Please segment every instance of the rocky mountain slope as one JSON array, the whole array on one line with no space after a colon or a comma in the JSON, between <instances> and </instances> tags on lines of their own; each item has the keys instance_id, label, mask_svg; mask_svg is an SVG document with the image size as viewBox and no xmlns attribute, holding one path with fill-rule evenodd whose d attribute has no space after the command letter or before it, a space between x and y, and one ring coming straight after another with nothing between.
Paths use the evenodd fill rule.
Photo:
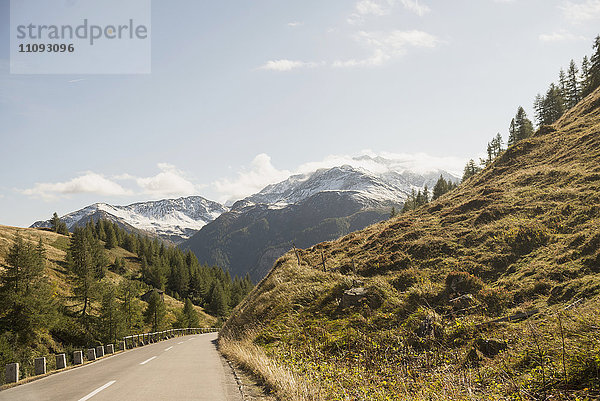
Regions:
<instances>
[{"instance_id":1,"label":"rocky mountain slope","mask_svg":"<svg viewBox=\"0 0 600 401\"><path fill-rule=\"evenodd\" d=\"M235 310L221 333L221 350L240 363L259 373L282 398L292 400L356 399L467 400L547 400L596 399L600 398L600 133L600 90L596 90L552 126L544 126L532 137L517 143L499 156L495 162L451 192L428 205L331 242L326 242L283 256L250 296Z\"/></svg>"},{"instance_id":2,"label":"rocky mountain slope","mask_svg":"<svg viewBox=\"0 0 600 401\"><path fill-rule=\"evenodd\" d=\"M312 173L292 176L283 182L268 186L258 193L235 203L229 211L204 227L180 246L192 250L200 261L221 266L240 276L250 273L253 280L258 281L267 273L275 260L289 250L292 246L307 247L319 242L336 238L388 218L393 207L399 209L412 190L421 190L426 186L432 188L440 175L453 180L458 179L443 171L434 171L424 175L408 172L387 171L378 174L359 168L346 165L327 169L322 169Z\"/></svg>"},{"instance_id":3,"label":"rocky mountain slope","mask_svg":"<svg viewBox=\"0 0 600 401\"><path fill-rule=\"evenodd\" d=\"M77 226L84 226L91 218L95 221L102 218L118 223L122 227L129 230L138 230L155 235L163 239L176 243L186 240L208 223L212 221L227 210L224 206L216 202L211 201L199 196L192 196L175 199L170 199L137 203L125 206L115 206L103 203L97 203L61 217L70 230ZM38 221L30 227L50 227L50 221Z\"/></svg>"}]
</instances>

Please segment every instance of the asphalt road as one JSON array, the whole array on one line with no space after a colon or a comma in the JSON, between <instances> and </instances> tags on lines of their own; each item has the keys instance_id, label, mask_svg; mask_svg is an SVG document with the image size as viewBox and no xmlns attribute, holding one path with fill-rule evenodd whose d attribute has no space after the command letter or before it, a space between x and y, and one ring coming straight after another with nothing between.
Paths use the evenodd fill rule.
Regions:
<instances>
[{"instance_id":1,"label":"asphalt road","mask_svg":"<svg viewBox=\"0 0 600 401\"><path fill-rule=\"evenodd\" d=\"M31 401L55 400L68 401L88 401L185 400L227 401L243 401L233 375L227 363L219 354L215 345L217 333L179 337L127 351L77 368L62 372L25 384L8 389L0 392L0 401L8 400Z\"/></svg>"}]
</instances>

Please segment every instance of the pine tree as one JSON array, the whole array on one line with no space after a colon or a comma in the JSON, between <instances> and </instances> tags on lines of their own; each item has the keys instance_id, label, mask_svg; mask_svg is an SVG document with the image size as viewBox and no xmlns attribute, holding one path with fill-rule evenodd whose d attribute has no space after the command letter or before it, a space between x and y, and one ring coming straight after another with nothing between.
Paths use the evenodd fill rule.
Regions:
<instances>
[{"instance_id":1,"label":"pine tree","mask_svg":"<svg viewBox=\"0 0 600 401\"><path fill-rule=\"evenodd\" d=\"M53 231L59 234L65 235L69 235L69 233L66 224L61 220L56 212L55 211L50 221L52 231Z\"/></svg>"},{"instance_id":2,"label":"pine tree","mask_svg":"<svg viewBox=\"0 0 600 401\"><path fill-rule=\"evenodd\" d=\"M538 93L535 98L533 107L534 109L534 117L536 121L536 126L537 124L538 128L542 126L543 125L544 119L544 105L545 99L542 95Z\"/></svg>"},{"instance_id":3,"label":"pine tree","mask_svg":"<svg viewBox=\"0 0 600 401\"><path fill-rule=\"evenodd\" d=\"M114 230L112 225L108 225L105 230L106 237L106 241L105 246L108 249L112 249L116 247L117 245L117 238Z\"/></svg>"},{"instance_id":4,"label":"pine tree","mask_svg":"<svg viewBox=\"0 0 600 401\"><path fill-rule=\"evenodd\" d=\"M580 74L581 90L581 94L582 98L585 97L591 93L590 74L590 65L588 57L585 55L582 61Z\"/></svg>"},{"instance_id":5,"label":"pine tree","mask_svg":"<svg viewBox=\"0 0 600 401\"><path fill-rule=\"evenodd\" d=\"M209 310L216 316L220 316L222 317L228 315L228 300L225 292L221 283L217 282L214 286L211 292L210 302L209 306Z\"/></svg>"},{"instance_id":6,"label":"pine tree","mask_svg":"<svg viewBox=\"0 0 600 401\"><path fill-rule=\"evenodd\" d=\"M159 331L163 328L165 324L166 312L166 308L164 302L160 296L157 291L152 291L148 303L148 305L144 313L145 321L146 323L151 325L153 332Z\"/></svg>"},{"instance_id":7,"label":"pine tree","mask_svg":"<svg viewBox=\"0 0 600 401\"><path fill-rule=\"evenodd\" d=\"M462 180L465 181L476 174L480 171L481 171L481 168L476 165L473 159L471 159L466 165L464 169Z\"/></svg>"},{"instance_id":8,"label":"pine tree","mask_svg":"<svg viewBox=\"0 0 600 401\"><path fill-rule=\"evenodd\" d=\"M97 286L98 282L104 275L107 262L103 249L99 241L92 236L88 230L78 227L73 232L67 255L70 270L72 274L72 279L74 287L74 294L73 298L81 307L80 314L84 324L88 327L88 317L90 304L97 297Z\"/></svg>"},{"instance_id":9,"label":"pine tree","mask_svg":"<svg viewBox=\"0 0 600 401\"><path fill-rule=\"evenodd\" d=\"M59 227L60 219L57 213L55 211L50 221L52 231L57 232Z\"/></svg>"},{"instance_id":10,"label":"pine tree","mask_svg":"<svg viewBox=\"0 0 600 401\"><path fill-rule=\"evenodd\" d=\"M436 201L439 197L448 192L449 188L448 182L444 179L442 175L441 174L435 185L433 189L433 195L432 200Z\"/></svg>"},{"instance_id":11,"label":"pine tree","mask_svg":"<svg viewBox=\"0 0 600 401\"><path fill-rule=\"evenodd\" d=\"M121 303L120 304L120 309L124 322L125 333L132 334L141 328L142 316L142 312L141 303L138 297L140 290L137 282L129 280L124 280L121 285L118 292Z\"/></svg>"},{"instance_id":12,"label":"pine tree","mask_svg":"<svg viewBox=\"0 0 600 401\"><path fill-rule=\"evenodd\" d=\"M17 342L21 345L31 345L40 331L50 328L55 320L56 307L51 288L44 275L45 256L38 243L37 249L22 239L21 235L17 234L14 242L9 249L6 261L8 266L0 273L0 332L13 332L16 336Z\"/></svg>"},{"instance_id":13,"label":"pine tree","mask_svg":"<svg viewBox=\"0 0 600 401\"><path fill-rule=\"evenodd\" d=\"M542 107L542 125L550 125L557 121L565 112L565 102L559 90L555 84L551 84L546 94Z\"/></svg>"},{"instance_id":14,"label":"pine tree","mask_svg":"<svg viewBox=\"0 0 600 401\"><path fill-rule=\"evenodd\" d=\"M523 107L519 106L517 113L514 120L515 122L516 136L518 141L528 138L532 135L534 131L532 122L528 118L526 113Z\"/></svg>"},{"instance_id":15,"label":"pine tree","mask_svg":"<svg viewBox=\"0 0 600 401\"><path fill-rule=\"evenodd\" d=\"M578 76L579 72L574 60L571 60L570 65L568 70L566 86L566 94L563 94L563 96L566 101L567 108L571 108L575 106L581 99L580 85L578 80Z\"/></svg>"},{"instance_id":16,"label":"pine tree","mask_svg":"<svg viewBox=\"0 0 600 401\"><path fill-rule=\"evenodd\" d=\"M199 325L199 317L197 312L195 309L193 304L189 298L186 298L185 303L183 309L183 315L185 316L187 327L192 328L197 328Z\"/></svg>"},{"instance_id":17,"label":"pine tree","mask_svg":"<svg viewBox=\"0 0 600 401\"><path fill-rule=\"evenodd\" d=\"M559 83L558 87L560 91L562 96L566 99L567 98L568 90L568 79L563 69L561 67L559 74Z\"/></svg>"},{"instance_id":18,"label":"pine tree","mask_svg":"<svg viewBox=\"0 0 600 401\"><path fill-rule=\"evenodd\" d=\"M589 77L589 94L599 87L600 87L600 35L596 37L593 47L595 51L590 60Z\"/></svg>"},{"instance_id":19,"label":"pine tree","mask_svg":"<svg viewBox=\"0 0 600 401\"><path fill-rule=\"evenodd\" d=\"M392 207L389 218L393 218L397 215L396 208L394 207Z\"/></svg>"},{"instance_id":20,"label":"pine tree","mask_svg":"<svg viewBox=\"0 0 600 401\"><path fill-rule=\"evenodd\" d=\"M117 341L117 339L121 337L123 333L123 323L122 314L119 313L117 301L116 290L117 289L110 285L104 288L104 292L102 298L100 310L99 331L100 336L105 343L113 343Z\"/></svg>"},{"instance_id":21,"label":"pine tree","mask_svg":"<svg viewBox=\"0 0 600 401\"><path fill-rule=\"evenodd\" d=\"M511 121L509 128L508 146L510 147L511 146L518 142L518 135L516 127L515 119L513 118Z\"/></svg>"}]
</instances>

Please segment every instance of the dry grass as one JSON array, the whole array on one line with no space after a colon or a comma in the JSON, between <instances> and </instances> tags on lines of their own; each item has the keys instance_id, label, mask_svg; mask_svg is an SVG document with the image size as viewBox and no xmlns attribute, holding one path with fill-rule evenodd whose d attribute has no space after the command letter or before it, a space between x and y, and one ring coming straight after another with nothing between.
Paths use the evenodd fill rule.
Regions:
<instances>
[{"instance_id":1,"label":"dry grass","mask_svg":"<svg viewBox=\"0 0 600 401\"><path fill-rule=\"evenodd\" d=\"M236 341L232 339L220 336L219 341L219 350L229 359L233 361L249 372L269 389L273 393L280 399L292 401L323 401L324 399L320 394L319 389L309 383L301 377L293 373L284 366L277 363L271 358L268 357L262 349L247 340L243 341Z\"/></svg>"}]
</instances>

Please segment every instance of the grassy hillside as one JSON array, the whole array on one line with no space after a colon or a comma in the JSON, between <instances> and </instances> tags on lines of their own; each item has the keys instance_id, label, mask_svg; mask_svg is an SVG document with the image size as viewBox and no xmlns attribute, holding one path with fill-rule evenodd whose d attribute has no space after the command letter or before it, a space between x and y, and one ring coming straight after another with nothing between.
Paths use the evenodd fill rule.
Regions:
<instances>
[{"instance_id":1,"label":"grassy hillside","mask_svg":"<svg viewBox=\"0 0 600 401\"><path fill-rule=\"evenodd\" d=\"M36 245L41 237L45 248L47 261L46 273L57 292L64 297L69 296L71 292L65 260L70 238L45 229L17 228L17 227L0 226L0 268L6 264L6 259L9 249L13 242L16 234L20 233L24 240ZM141 273L140 259L134 254L124 249L117 247L105 251L109 261L114 261L117 257L125 260L125 270L118 273L111 271L111 265L103 281L107 283L118 284L127 279L138 279ZM175 311L183 308L183 303L165 294L165 305L167 309L167 320L170 324L175 321ZM209 327L216 322L216 318L209 315L200 307L196 307L202 327Z\"/></svg>"},{"instance_id":2,"label":"grassy hillside","mask_svg":"<svg viewBox=\"0 0 600 401\"><path fill-rule=\"evenodd\" d=\"M443 197L415 211L375 225L332 242L323 243L299 252L300 264L293 252L283 256L264 280L236 310L223 329L220 342L224 352L262 377L282 399L341 400L425 400L440 399L459 400L600 399L600 148L600 90L596 91L551 126L543 127L536 135L509 148L489 167ZM365 288L364 296L352 297L343 293L352 288ZM322 257L326 260L326 272L322 271Z\"/></svg>"},{"instance_id":3,"label":"grassy hillside","mask_svg":"<svg viewBox=\"0 0 600 401\"><path fill-rule=\"evenodd\" d=\"M44 274L48 279L52 289L52 299L60 305L58 312L46 328L36 333L32 342L26 345L11 343L13 337L7 332L0 332L0 365L10 362L21 362L23 374L30 374L32 369L31 363L34 357L60 352L66 352L70 355L72 349L94 345L98 340L93 340L84 336L78 317L68 311L72 301L73 289L66 263L66 254L70 241L68 237L43 229L20 228L0 226L0 271L6 266L8 253L15 240L17 233L26 241L35 246L42 240L46 256L45 270ZM117 247L104 252L110 264L106 273L98 285L102 288L112 285L113 290L118 285L127 280L140 281L141 271L140 261L137 255ZM183 303L165 294L165 304L166 310L165 325L169 328L183 308ZM212 327L217 319L205 313L203 309L196 306L201 327ZM141 311L147 307L147 303L138 298L151 287L139 282L136 306ZM116 258L123 259L126 265L116 273L113 263ZM100 300L96 300L92 305L92 316L97 317L100 309ZM136 330L141 333L150 331L151 326L142 324ZM4 318L5 311L1 311L0 318ZM1 376L0 385L5 379Z\"/></svg>"}]
</instances>

